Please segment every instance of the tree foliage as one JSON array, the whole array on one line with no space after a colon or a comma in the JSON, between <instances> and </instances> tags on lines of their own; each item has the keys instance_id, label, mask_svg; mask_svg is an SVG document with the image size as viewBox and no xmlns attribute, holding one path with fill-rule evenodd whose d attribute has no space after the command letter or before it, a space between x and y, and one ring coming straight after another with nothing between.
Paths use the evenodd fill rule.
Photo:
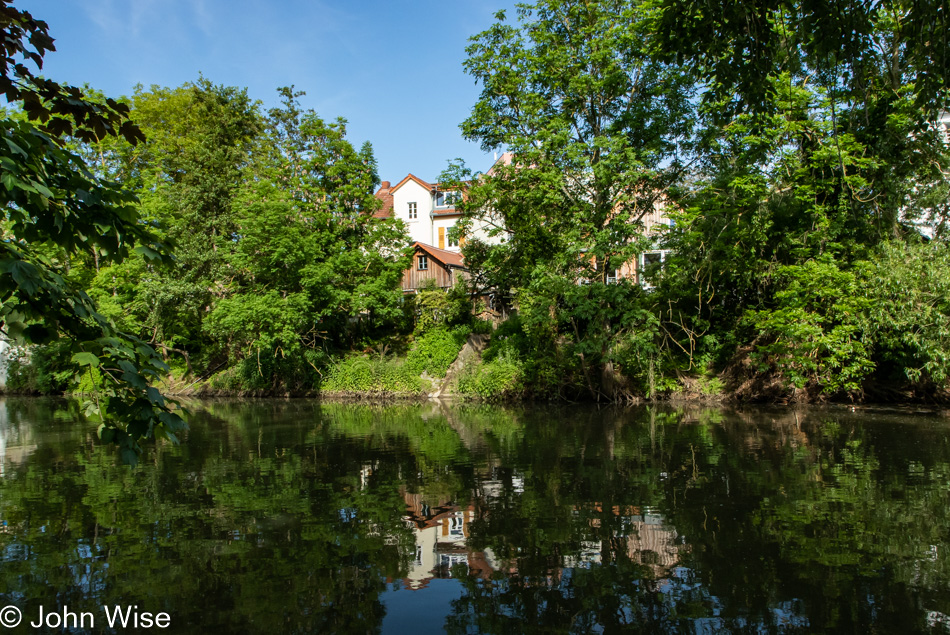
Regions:
<instances>
[{"instance_id":1,"label":"tree foliage","mask_svg":"<svg viewBox=\"0 0 950 635\"><path fill-rule=\"evenodd\" d=\"M236 359L264 353L271 357L306 359L312 364L325 362L326 353L353 343L360 329L370 330L393 325L401 315L399 285L409 243L396 221L373 218L378 202L372 195L377 178L371 147L356 151L346 138L345 120L327 123L311 111L301 111L297 98L304 94L285 87L280 92L284 103L268 112L265 131L241 192L232 249L226 259L230 273L223 296L210 313L207 331Z\"/></svg>"},{"instance_id":2,"label":"tree foliage","mask_svg":"<svg viewBox=\"0 0 950 635\"><path fill-rule=\"evenodd\" d=\"M482 87L480 98L461 127L465 137L480 142L485 150L500 149L509 153L487 173L467 181L464 208L472 217L488 213L498 219L503 242L488 246L472 240L465 247L467 262L475 271L477 281L499 298L514 297L523 308L538 305L524 323L546 341L540 348L550 350L557 339L566 336L589 377L583 383L592 397L600 395L598 369L609 361L617 330L641 326L618 321L616 300L626 291L600 292L607 279L651 242L643 233L646 218L653 218L667 188L684 176L688 158L686 152L693 121L693 86L679 65L659 63L650 54L653 36L645 27L648 14L640 3L543 0L530 5L519 5L516 22L510 23L504 11L497 14L494 26L472 38L464 68ZM472 177L457 165L449 174L462 182ZM575 289L578 283L595 283L598 288Z\"/></svg>"},{"instance_id":3,"label":"tree foliage","mask_svg":"<svg viewBox=\"0 0 950 635\"><path fill-rule=\"evenodd\" d=\"M686 373L701 376L751 361L755 370L775 372L787 386L824 394L860 396L871 379L898 375L919 387L944 374L937 350L942 344L943 305L915 296L930 316L908 329L917 335L912 344L898 342L887 323L904 310L881 297L881 290L905 283L902 267L887 271L876 264L924 239L934 239L933 255L926 278L937 276L944 249L950 156L936 119L948 104L946 8L939 4L850 2L826 5L791 0L729 3L649 1L628 3L543 0L519 7L516 24L499 12L495 26L472 38L465 67L483 89L462 129L467 138L513 153L485 175L471 175L456 165L451 172L468 187L464 209L472 216L494 214L504 228L500 244L466 243L465 254L477 284L517 303L525 340L543 342L532 355L546 356L562 369L563 385L576 384L576 367L589 394L652 394ZM662 272L645 293L606 284L622 265L628 273L638 253L659 246L670 249ZM671 225L645 232L640 221L661 208ZM885 318L882 306L897 313Z\"/></svg>"},{"instance_id":4,"label":"tree foliage","mask_svg":"<svg viewBox=\"0 0 950 635\"><path fill-rule=\"evenodd\" d=\"M139 193L144 214L161 224L162 232L177 243L177 259L173 266L156 266L142 260L97 268L89 283L92 293L146 339L159 347L191 382L230 367L236 389L303 392L314 389L333 354L393 328L402 318L400 282L407 240L397 221L373 218L379 202L372 196L378 177L371 144L356 150L346 138L346 121L327 122L299 105L302 92L280 88L281 104L266 111L242 89L217 85L201 77L197 82L174 88L138 89L131 99L132 112L150 139L142 150L119 144L97 147L92 154Z\"/></svg>"},{"instance_id":5,"label":"tree foliage","mask_svg":"<svg viewBox=\"0 0 950 635\"><path fill-rule=\"evenodd\" d=\"M36 77L27 64L41 68L44 54L55 49L46 24L4 2L0 6L4 53L0 86L11 104L22 107L22 117L8 115L0 124L0 164L2 168L0 203L3 209L0 246L0 327L7 337L28 343L45 343L66 337L72 360L80 375L97 368L103 383L87 406L87 414L101 421L100 438L118 443L124 460L135 463L141 440L155 436L173 438L185 423L156 388L149 385L169 369L153 349L144 342L119 330L114 323L101 314L88 294L70 276L68 260L91 253L98 259L120 263L134 251L151 261L170 261L169 249L150 224L141 222L134 195L119 184L93 175L82 158L69 148L73 139L92 143L108 137L121 137L132 144L142 141L142 132L128 120L128 107L111 99L99 101L86 97L80 89Z\"/></svg>"},{"instance_id":6,"label":"tree foliage","mask_svg":"<svg viewBox=\"0 0 950 635\"><path fill-rule=\"evenodd\" d=\"M792 2L707 5L688 3L675 6L659 2L654 18L658 52L685 62L705 85L697 138L697 172L678 189L670 245L675 248L663 291L670 296L674 340L695 342L709 335L713 346L692 348L724 365L740 348L784 375L792 385L832 394L860 395L873 373L890 375L890 364L903 355L876 335L888 326L869 317L882 317L870 299L879 296L880 285L861 274L869 266L896 283L897 269L884 273L873 264L904 242L918 242L921 234L941 238L946 205L933 199L947 187L948 151L936 125L937 114L947 103L946 86L928 76L946 63L946 33L930 30L947 16L937 7L896 2L878 5L856 2L829 6ZM685 50L683 38L692 38L696 49ZM947 249L941 240L933 249ZM939 346L939 338L924 346Z\"/></svg>"},{"instance_id":7,"label":"tree foliage","mask_svg":"<svg viewBox=\"0 0 950 635\"><path fill-rule=\"evenodd\" d=\"M518 7L517 24L510 24L504 12L498 12L496 25L471 39L464 68L482 87L480 98L461 127L465 138L482 143L483 150L507 150L513 160L496 164L488 174L468 184L466 210L490 210L502 220L506 242L495 256L494 269L516 272L508 284L519 285L529 278L534 265L542 264L563 276L605 280L608 272L630 258L645 216L653 212L660 193L683 173L683 146L692 124L691 86L678 66L654 62L649 52L652 35L644 29L645 10L638 4L611 1L592 3L569 0L548 0Z\"/></svg>"}]
</instances>

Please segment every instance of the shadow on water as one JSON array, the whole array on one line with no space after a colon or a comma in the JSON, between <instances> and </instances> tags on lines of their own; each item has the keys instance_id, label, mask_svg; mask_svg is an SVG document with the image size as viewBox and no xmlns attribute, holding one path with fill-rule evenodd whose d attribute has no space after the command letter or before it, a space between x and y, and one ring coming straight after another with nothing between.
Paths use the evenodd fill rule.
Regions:
<instances>
[{"instance_id":1,"label":"shadow on water","mask_svg":"<svg viewBox=\"0 0 950 635\"><path fill-rule=\"evenodd\" d=\"M296 401L216 401L192 403L191 428L181 446L152 446L137 469L121 466L69 400L7 399L0 402L0 603L23 611L22 633L41 611L91 612L96 622L74 632L109 632L102 606L128 606L171 616L170 632L349 633L445 630L451 633L722 632L926 632L950 626L950 504L950 420L939 414L867 409L768 409L539 407L507 408L438 403L376 406Z\"/></svg>"}]
</instances>

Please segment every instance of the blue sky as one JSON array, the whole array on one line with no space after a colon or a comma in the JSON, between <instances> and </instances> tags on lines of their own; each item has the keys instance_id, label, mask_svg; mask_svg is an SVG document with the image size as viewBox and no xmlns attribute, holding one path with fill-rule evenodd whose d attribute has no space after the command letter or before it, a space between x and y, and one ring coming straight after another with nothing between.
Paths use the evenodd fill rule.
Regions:
<instances>
[{"instance_id":1,"label":"blue sky","mask_svg":"<svg viewBox=\"0 0 950 635\"><path fill-rule=\"evenodd\" d=\"M460 156L475 170L487 170L493 159L475 144L462 139L458 124L468 115L480 89L462 69L468 38L490 26L498 9L512 9L515 0L310 0L17 0L14 5L47 22L58 49L47 56L43 73L51 78L79 85L87 83L113 96L130 94L136 84L174 87L198 78L199 72L215 83L249 88L249 95L269 106L276 105L276 88L291 84L308 94L300 101L327 120L342 116L348 120L348 137L355 146L371 140L379 162L381 179L396 182L410 172L426 180L435 180L450 160Z\"/></svg>"}]
</instances>

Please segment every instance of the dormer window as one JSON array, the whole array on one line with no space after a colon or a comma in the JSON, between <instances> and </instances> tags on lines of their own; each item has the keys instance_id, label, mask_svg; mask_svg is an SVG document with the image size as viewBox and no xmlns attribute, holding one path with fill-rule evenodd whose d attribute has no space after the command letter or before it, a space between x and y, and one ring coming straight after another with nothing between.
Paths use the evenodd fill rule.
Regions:
<instances>
[{"instance_id":1,"label":"dormer window","mask_svg":"<svg viewBox=\"0 0 950 635\"><path fill-rule=\"evenodd\" d=\"M460 199L458 192L454 191L437 191L435 194L435 207L450 207L455 205Z\"/></svg>"},{"instance_id":2,"label":"dormer window","mask_svg":"<svg viewBox=\"0 0 950 635\"><path fill-rule=\"evenodd\" d=\"M408 202L408 217L410 220L417 219L418 215L418 210L416 202Z\"/></svg>"}]
</instances>

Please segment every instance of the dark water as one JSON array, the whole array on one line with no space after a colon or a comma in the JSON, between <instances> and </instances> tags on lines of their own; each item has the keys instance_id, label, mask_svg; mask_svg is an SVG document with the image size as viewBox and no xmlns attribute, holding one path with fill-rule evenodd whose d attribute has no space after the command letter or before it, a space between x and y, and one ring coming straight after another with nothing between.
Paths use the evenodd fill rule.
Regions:
<instances>
[{"instance_id":1,"label":"dark water","mask_svg":"<svg viewBox=\"0 0 950 635\"><path fill-rule=\"evenodd\" d=\"M28 626L40 613L89 612L78 632L134 632L109 625L102 607L136 607L139 612L167 613L171 626L156 633L495 633L942 632L950 625L950 420L944 414L858 409L771 410L538 408L521 409L463 406L361 406L307 402L196 403L184 445L152 447L135 470L117 465L112 451L97 445L93 426L78 422L78 406L62 400L0 400L0 607L16 605L25 619L13 632L62 632L62 628Z\"/></svg>"}]
</instances>

